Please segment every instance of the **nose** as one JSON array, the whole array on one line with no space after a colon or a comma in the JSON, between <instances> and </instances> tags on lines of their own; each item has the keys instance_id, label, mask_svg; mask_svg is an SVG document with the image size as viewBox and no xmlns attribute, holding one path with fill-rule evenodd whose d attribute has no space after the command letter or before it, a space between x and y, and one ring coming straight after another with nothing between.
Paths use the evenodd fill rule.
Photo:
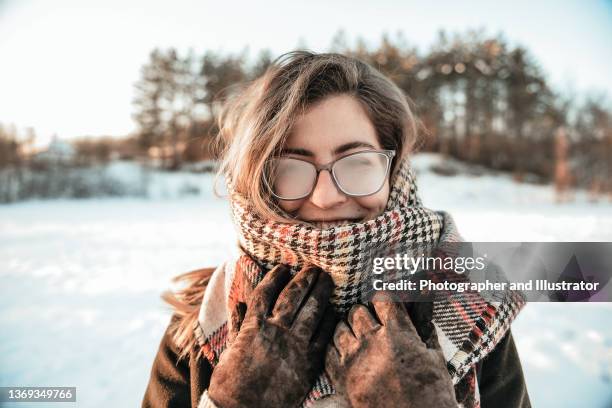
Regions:
<instances>
[{"instance_id":1,"label":"nose","mask_svg":"<svg viewBox=\"0 0 612 408\"><path fill-rule=\"evenodd\" d=\"M348 197L338 189L335 184L329 171L327 170L322 170L319 174L317 183L310 197L311 202L318 207L322 209L332 208L346 201Z\"/></svg>"}]
</instances>

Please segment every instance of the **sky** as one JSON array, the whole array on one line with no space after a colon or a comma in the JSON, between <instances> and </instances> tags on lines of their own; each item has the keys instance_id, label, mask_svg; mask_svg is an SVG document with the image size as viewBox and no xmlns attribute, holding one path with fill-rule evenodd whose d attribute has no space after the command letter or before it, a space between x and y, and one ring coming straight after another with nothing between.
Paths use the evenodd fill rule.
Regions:
<instances>
[{"instance_id":1,"label":"sky","mask_svg":"<svg viewBox=\"0 0 612 408\"><path fill-rule=\"evenodd\" d=\"M53 133L64 139L86 135L125 135L138 129L132 119L134 86L151 50L156 47L176 47L180 52L192 48L198 55L209 49L223 53L240 52L247 47L251 55L264 48L271 49L275 55L303 46L316 51L327 51L335 34L342 28L350 41L360 36L370 43L377 43L385 32L392 36L400 30L409 43L426 53L441 29L451 33L481 28L491 35L501 32L510 43L525 45L539 63L555 89L564 92L612 94L612 0L558 1L551 0L502 2L481 0L463 1L393 1L389 0L365 1L354 0L266 1L144 1L0 0L0 123L17 125L18 129L35 127L39 144L50 140Z\"/></svg>"}]
</instances>

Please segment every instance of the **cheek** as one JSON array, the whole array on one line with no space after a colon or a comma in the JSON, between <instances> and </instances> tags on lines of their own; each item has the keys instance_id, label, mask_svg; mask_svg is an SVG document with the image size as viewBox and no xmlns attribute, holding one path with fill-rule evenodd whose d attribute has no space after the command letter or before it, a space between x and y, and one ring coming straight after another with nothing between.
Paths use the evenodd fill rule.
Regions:
<instances>
[{"instance_id":1,"label":"cheek","mask_svg":"<svg viewBox=\"0 0 612 408\"><path fill-rule=\"evenodd\" d=\"M289 213L295 212L296 211L300 209L306 200L307 199L303 199L303 200L288 201L284 200L278 200L278 205L285 211Z\"/></svg>"},{"instance_id":2,"label":"cheek","mask_svg":"<svg viewBox=\"0 0 612 408\"><path fill-rule=\"evenodd\" d=\"M376 216L383 212L388 200L390 191L388 183L385 183L384 187L380 191L375 194L368 196L364 197L354 198L357 203L362 207L368 210L368 213L370 217Z\"/></svg>"}]
</instances>

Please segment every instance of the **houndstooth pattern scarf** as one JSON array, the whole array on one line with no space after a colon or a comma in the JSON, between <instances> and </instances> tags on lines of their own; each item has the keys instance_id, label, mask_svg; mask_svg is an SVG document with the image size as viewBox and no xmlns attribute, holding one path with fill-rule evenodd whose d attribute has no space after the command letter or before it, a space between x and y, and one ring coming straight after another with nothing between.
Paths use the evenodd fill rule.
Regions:
<instances>
[{"instance_id":1,"label":"houndstooth pattern scarf","mask_svg":"<svg viewBox=\"0 0 612 408\"><path fill-rule=\"evenodd\" d=\"M239 303L246 303L250 292L276 264L287 264L296 272L307 264L315 264L330 274L336 286L331 300L338 311L345 312L353 305L367 299L369 278L373 257L404 253L413 253L418 248L419 254L439 252L442 247L447 253L452 252L452 243L462 241L450 214L424 209L418 196L415 178L408 159L404 159L392 181L389 199L384 212L372 220L324 229L320 229L301 223L291 224L262 219L251 209L247 200L228 186L232 216L239 238L239 254L218 267L209 281L194 330L201 351L214 368L228 342L228 332L236 318L235 311ZM524 304L524 300L520 293L509 291L496 299L486 299L476 293L456 293L435 301L432 319L461 407L479 407L479 396L475 365L491 351L503 336ZM322 372L302 405L306 407L323 405L324 397L336 393L329 378Z\"/></svg>"}]
</instances>

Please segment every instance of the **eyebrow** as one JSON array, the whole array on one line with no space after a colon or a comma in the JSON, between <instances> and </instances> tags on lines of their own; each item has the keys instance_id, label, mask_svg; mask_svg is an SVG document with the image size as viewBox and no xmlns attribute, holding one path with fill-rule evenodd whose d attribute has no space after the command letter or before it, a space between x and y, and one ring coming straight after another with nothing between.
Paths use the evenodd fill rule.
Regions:
<instances>
[{"instance_id":1,"label":"eyebrow","mask_svg":"<svg viewBox=\"0 0 612 408\"><path fill-rule=\"evenodd\" d=\"M341 145L337 147L333 150L334 156L356 148L366 147L368 148L375 149L375 147L368 143L355 141ZM283 148L281 154L293 154L310 157L314 157L314 153L306 149L300 148Z\"/></svg>"}]
</instances>

